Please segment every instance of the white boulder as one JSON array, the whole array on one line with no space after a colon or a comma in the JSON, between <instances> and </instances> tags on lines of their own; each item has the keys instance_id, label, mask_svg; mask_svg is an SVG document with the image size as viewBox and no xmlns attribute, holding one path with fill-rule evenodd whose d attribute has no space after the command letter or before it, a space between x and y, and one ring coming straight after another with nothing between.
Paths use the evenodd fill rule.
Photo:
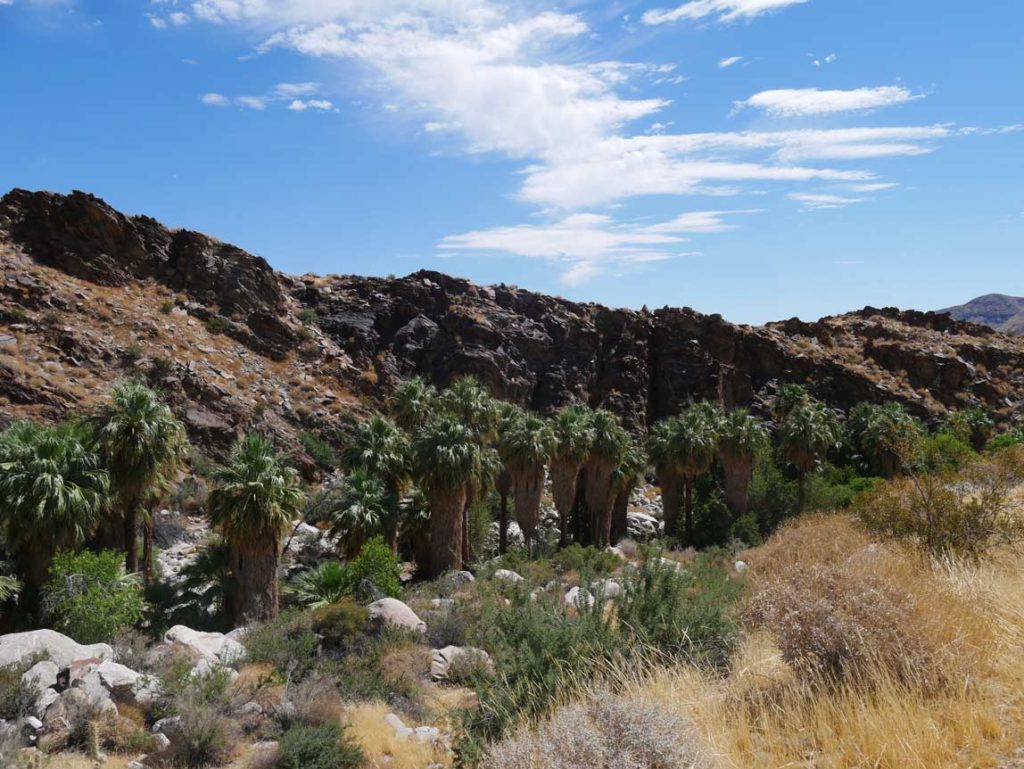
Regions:
<instances>
[{"instance_id":1,"label":"white boulder","mask_svg":"<svg viewBox=\"0 0 1024 769\"><path fill-rule=\"evenodd\" d=\"M516 572L506 569L498 569L493 576L494 580L515 583L524 581L524 578Z\"/></svg>"},{"instance_id":2,"label":"white boulder","mask_svg":"<svg viewBox=\"0 0 1024 769\"><path fill-rule=\"evenodd\" d=\"M461 647L450 645L443 648L432 650L431 673L432 678L436 680L444 680L448 677L452 663L458 658L465 656L475 657L485 663L489 663L489 655L485 651L471 647Z\"/></svg>"},{"instance_id":3,"label":"white boulder","mask_svg":"<svg viewBox=\"0 0 1024 769\"><path fill-rule=\"evenodd\" d=\"M29 631L0 636L0 667L30 661L35 655L44 656L60 668L67 667L74 661L90 658L113 659L113 650L109 645L100 643L88 645L79 644L70 638L58 632L47 629Z\"/></svg>"},{"instance_id":4,"label":"white boulder","mask_svg":"<svg viewBox=\"0 0 1024 769\"><path fill-rule=\"evenodd\" d=\"M387 597L371 603L368 607L368 617L371 623L379 628L385 626L397 627L425 634L427 628L426 623L422 621L410 607L398 599Z\"/></svg>"},{"instance_id":5,"label":"white boulder","mask_svg":"<svg viewBox=\"0 0 1024 769\"><path fill-rule=\"evenodd\" d=\"M229 665L233 664L244 656L246 651L244 645L222 633L197 631L182 625L178 625L171 628L165 633L164 641L170 643L179 643L196 651L201 657L209 662L224 665Z\"/></svg>"}]
</instances>

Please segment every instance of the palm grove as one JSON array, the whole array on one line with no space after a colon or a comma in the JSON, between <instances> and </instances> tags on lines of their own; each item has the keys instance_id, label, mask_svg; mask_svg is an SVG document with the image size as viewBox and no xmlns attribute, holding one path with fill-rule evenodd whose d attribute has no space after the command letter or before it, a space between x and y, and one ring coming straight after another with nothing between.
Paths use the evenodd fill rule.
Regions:
<instances>
[{"instance_id":1,"label":"palm grove","mask_svg":"<svg viewBox=\"0 0 1024 769\"><path fill-rule=\"evenodd\" d=\"M580 543L604 548L626 535L630 497L648 479L660 489L666 538L682 546L705 546L736 538L755 540L804 507L835 504L864 477L898 474L907 441L930 442L944 458L984 446L995 426L981 411L961 411L934 437L899 405L859 405L845 416L817 401L798 385L781 385L772 400L770 421L742 409L725 412L715 404L699 402L652 426L642 443L611 412L572 403L548 418L495 399L477 380L462 377L442 391L416 377L403 383L391 396L387 415L373 416L336 440L343 481L333 488L309 494L288 458L268 438L253 434L239 439L224 464L208 473L211 489L203 507L221 542L225 587L221 610L233 626L277 616L280 568L284 547L298 520L316 520L336 538L340 556L351 561L371 539L380 536L393 553L414 559L424 576L462 569L493 554L485 538L497 527L496 551L506 552L510 520L514 518L528 552ZM0 434L0 536L11 561L0 574L0 602L18 594L20 623L47 623L45 589L57 554L84 549L123 553L125 574L137 574L147 587L158 577L154 559L153 512L185 474L189 455L184 428L155 392L138 382L116 385L106 402L92 414L51 426L17 421ZM548 488L557 522L542 528L543 499Z\"/></svg>"}]
</instances>

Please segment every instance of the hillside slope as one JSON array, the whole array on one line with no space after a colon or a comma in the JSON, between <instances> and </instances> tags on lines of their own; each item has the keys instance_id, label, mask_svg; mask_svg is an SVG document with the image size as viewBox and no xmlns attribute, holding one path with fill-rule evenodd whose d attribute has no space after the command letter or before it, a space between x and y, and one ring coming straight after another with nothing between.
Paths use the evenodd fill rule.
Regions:
<instances>
[{"instance_id":1,"label":"hillside slope","mask_svg":"<svg viewBox=\"0 0 1024 769\"><path fill-rule=\"evenodd\" d=\"M259 429L294 447L306 430L333 438L341 425L377 407L403 377L421 373L440 385L461 374L476 374L498 394L546 412L576 398L615 409L636 431L677 410L690 399L720 398L728 404L762 406L777 381L801 381L826 402L846 408L861 400L897 399L926 419L940 418L949 408L981 404L1005 419L1024 412L1024 342L942 314L872 308L811 323L795 319L759 327L741 326L685 308L634 311L573 302L504 285L487 287L426 270L396 280L347 276L290 276L275 271L262 259L200 233L170 229L148 217L123 215L92 195L13 191L0 199L0 421L29 416L51 420L91 405L119 378L141 376L163 389L197 444L217 456L244 430Z\"/></svg>"},{"instance_id":2,"label":"hillside slope","mask_svg":"<svg viewBox=\"0 0 1024 769\"><path fill-rule=\"evenodd\" d=\"M965 304L941 310L957 319L985 325L1003 333L1020 335L1024 334L1024 297L1016 297L1000 294L989 294L973 299Z\"/></svg>"}]
</instances>

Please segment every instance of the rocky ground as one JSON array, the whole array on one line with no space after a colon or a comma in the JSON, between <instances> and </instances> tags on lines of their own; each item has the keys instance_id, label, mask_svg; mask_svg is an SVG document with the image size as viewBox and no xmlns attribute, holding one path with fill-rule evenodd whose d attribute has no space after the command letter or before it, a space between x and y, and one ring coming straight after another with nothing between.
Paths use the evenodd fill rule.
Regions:
<instances>
[{"instance_id":1,"label":"rocky ground","mask_svg":"<svg viewBox=\"0 0 1024 769\"><path fill-rule=\"evenodd\" d=\"M693 398L761 408L779 380L806 383L819 398L844 409L860 401L899 400L925 419L939 419L948 409L981 404L1005 421L1024 414L1024 341L940 314L871 309L810 323L794 319L761 327L740 326L687 309L625 310L572 302L503 285L487 287L427 270L401 278L290 276L275 272L264 260L199 233L170 229L145 216L128 217L88 194L59 195L15 190L0 199L0 422L21 416L54 420L95 403L118 378L143 377L163 390L186 425L193 443L212 456L222 456L239 432L256 428L290 447L311 477L317 470L300 446L304 432L335 440L339 428L378 406L400 379L418 373L443 385L458 375L475 374L498 395L546 412L574 399L614 409L638 432Z\"/></svg>"}]
</instances>

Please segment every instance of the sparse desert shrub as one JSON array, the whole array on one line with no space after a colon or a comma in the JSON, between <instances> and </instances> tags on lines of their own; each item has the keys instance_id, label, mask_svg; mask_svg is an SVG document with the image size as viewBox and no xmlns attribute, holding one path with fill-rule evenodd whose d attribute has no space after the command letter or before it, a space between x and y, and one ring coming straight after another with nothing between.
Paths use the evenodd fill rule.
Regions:
<instances>
[{"instance_id":1,"label":"sparse desert shrub","mask_svg":"<svg viewBox=\"0 0 1024 769\"><path fill-rule=\"evenodd\" d=\"M144 616L146 606L141 587L134 575L125 575L123 567L123 555L116 551L105 551L98 553L84 551L77 553L62 552L56 555L51 570L51 577L44 590L44 606L56 629L82 643L106 642L125 630L138 624Z\"/></svg>"},{"instance_id":2,"label":"sparse desert shrub","mask_svg":"<svg viewBox=\"0 0 1024 769\"><path fill-rule=\"evenodd\" d=\"M313 676L289 688L285 697L288 707L278 709L279 713L283 714L282 725L286 730L298 726L316 726L328 722L339 723L343 715L343 711L337 690L332 682L324 678Z\"/></svg>"},{"instance_id":3,"label":"sparse desert shrub","mask_svg":"<svg viewBox=\"0 0 1024 769\"><path fill-rule=\"evenodd\" d=\"M30 710L38 695L35 685L23 683L22 677L28 666L17 664L0 667L0 720L16 721L30 714Z\"/></svg>"},{"instance_id":4,"label":"sparse desert shrub","mask_svg":"<svg viewBox=\"0 0 1024 769\"><path fill-rule=\"evenodd\" d=\"M223 765L230 759L237 748L240 738L239 730L234 720L226 716L218 709L208 705L195 704L179 708L180 718L178 733L167 752L170 765L184 769L198 769Z\"/></svg>"},{"instance_id":5,"label":"sparse desert shrub","mask_svg":"<svg viewBox=\"0 0 1024 769\"><path fill-rule=\"evenodd\" d=\"M114 654L114 660L134 670L140 670L144 667L146 655L149 644L149 638L143 633L133 628L127 628L114 636L110 641Z\"/></svg>"},{"instance_id":6,"label":"sparse desert shrub","mask_svg":"<svg viewBox=\"0 0 1024 769\"><path fill-rule=\"evenodd\" d=\"M592 546L584 547L577 543L574 543L552 555L551 560L556 569L561 572L586 572L594 576L607 576L616 570L623 563L617 555Z\"/></svg>"},{"instance_id":7,"label":"sparse desert shrub","mask_svg":"<svg viewBox=\"0 0 1024 769\"><path fill-rule=\"evenodd\" d=\"M315 309L307 307L302 309L298 314L299 320L304 324L309 325L315 323L318 319L318 315Z\"/></svg>"},{"instance_id":8,"label":"sparse desert shrub","mask_svg":"<svg viewBox=\"0 0 1024 769\"><path fill-rule=\"evenodd\" d=\"M885 483L859 499L855 512L869 530L886 537L909 542L931 555L966 557L976 561L996 546L1024 541L1024 523L1013 497L1014 490L1024 479L1024 447L1013 446L989 456L976 458L959 472L923 473L915 472L910 477Z\"/></svg>"},{"instance_id":9,"label":"sparse desert shrub","mask_svg":"<svg viewBox=\"0 0 1024 769\"><path fill-rule=\"evenodd\" d=\"M752 626L770 631L782 652L784 659L810 680L848 680L857 683L869 680L876 668L884 669L901 681L933 676L930 652L908 629L906 620L915 600L906 590L866 575L850 573L838 565L812 564L790 570L777 578L769 578L751 598L748 608L748 618Z\"/></svg>"},{"instance_id":10,"label":"sparse desert shrub","mask_svg":"<svg viewBox=\"0 0 1024 769\"><path fill-rule=\"evenodd\" d=\"M279 743L279 758L278 765L280 769L357 769L365 764L365 757L362 750L337 723L326 723L316 726L296 726L285 732Z\"/></svg>"},{"instance_id":11,"label":"sparse desert shrub","mask_svg":"<svg viewBox=\"0 0 1024 769\"><path fill-rule=\"evenodd\" d=\"M173 300L168 299L162 302L160 306L160 312L163 314L169 314L175 309L175 304Z\"/></svg>"},{"instance_id":12,"label":"sparse desert shrub","mask_svg":"<svg viewBox=\"0 0 1024 769\"><path fill-rule=\"evenodd\" d=\"M251 662L267 662L274 665L281 674L296 680L303 678L315 668L318 654L319 640L313 629L313 617L310 613L292 610L284 612L277 618L254 627L246 636L247 659Z\"/></svg>"},{"instance_id":13,"label":"sparse desert shrub","mask_svg":"<svg viewBox=\"0 0 1024 769\"><path fill-rule=\"evenodd\" d=\"M143 348L137 343L133 342L123 349L122 356L125 362L131 364L141 359L144 353Z\"/></svg>"},{"instance_id":14,"label":"sparse desert shrub","mask_svg":"<svg viewBox=\"0 0 1024 769\"><path fill-rule=\"evenodd\" d=\"M489 748L482 764L490 769L568 769L579 767L594 769L613 769L629 767L644 769L698 769L712 765L693 724L677 714L656 706L618 700L611 692L597 692L582 703L561 707L535 730L526 728Z\"/></svg>"}]
</instances>

